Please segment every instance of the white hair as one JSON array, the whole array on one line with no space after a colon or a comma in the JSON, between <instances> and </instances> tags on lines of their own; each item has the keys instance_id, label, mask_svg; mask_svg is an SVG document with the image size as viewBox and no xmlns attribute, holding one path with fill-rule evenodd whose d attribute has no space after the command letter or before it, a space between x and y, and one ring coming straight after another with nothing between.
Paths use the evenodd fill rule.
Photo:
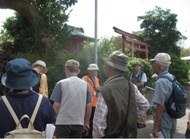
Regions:
<instances>
[{"instance_id":1,"label":"white hair","mask_svg":"<svg viewBox=\"0 0 190 139\"><path fill-rule=\"evenodd\" d=\"M162 71L168 71L169 69L170 64L157 61L154 61L161 66L162 67L160 67Z\"/></svg>"}]
</instances>

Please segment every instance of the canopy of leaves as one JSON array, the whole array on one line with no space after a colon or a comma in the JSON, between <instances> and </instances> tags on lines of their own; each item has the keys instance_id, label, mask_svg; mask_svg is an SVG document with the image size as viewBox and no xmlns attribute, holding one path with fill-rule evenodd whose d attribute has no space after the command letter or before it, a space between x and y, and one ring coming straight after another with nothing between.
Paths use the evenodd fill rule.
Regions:
<instances>
[{"instance_id":1,"label":"canopy of leaves","mask_svg":"<svg viewBox=\"0 0 190 139\"><path fill-rule=\"evenodd\" d=\"M178 57L175 55L171 55L172 62L169 69L169 72L175 76L177 80L181 83L185 83L186 82L187 84L188 80L188 75L189 67L187 62L186 64L186 62L182 60Z\"/></svg>"},{"instance_id":2,"label":"canopy of leaves","mask_svg":"<svg viewBox=\"0 0 190 139\"><path fill-rule=\"evenodd\" d=\"M156 9L151 11L146 12L146 15L142 16L138 16L138 21L142 20L140 27L145 30L143 30L142 34L141 34L145 41L151 45L152 47L150 48L151 52L150 57L154 57L158 52L166 52L174 54L178 56L180 56L180 47L179 47L175 44L182 38L182 34L178 31L176 27L177 21L177 15L169 12L171 11L167 9L166 11L161 9L160 7L156 7Z\"/></svg>"},{"instance_id":3,"label":"canopy of leaves","mask_svg":"<svg viewBox=\"0 0 190 139\"><path fill-rule=\"evenodd\" d=\"M78 0L51 0L47 1L41 0L36 1L34 0L16 0L14 1L10 0L5 1L7 7L15 10L19 13L15 13L15 17L8 18L4 25L4 31L0 34L5 38L3 43L1 43L1 48L2 46L4 50L8 50L14 53L20 52L25 53L44 54L45 58L50 55L54 53L51 53L57 51L65 44L66 44L69 36L69 34L67 27L68 26L63 24L68 20L68 15L66 11L68 7L74 5ZM16 5L14 6L9 4L10 1ZM23 6L28 6L26 7Z\"/></svg>"}]
</instances>

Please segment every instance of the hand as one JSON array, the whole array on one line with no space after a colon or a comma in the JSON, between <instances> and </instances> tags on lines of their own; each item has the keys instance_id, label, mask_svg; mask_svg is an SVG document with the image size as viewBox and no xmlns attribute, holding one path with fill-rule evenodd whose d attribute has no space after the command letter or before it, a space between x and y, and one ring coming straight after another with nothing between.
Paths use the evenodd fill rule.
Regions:
<instances>
[{"instance_id":1,"label":"hand","mask_svg":"<svg viewBox=\"0 0 190 139\"><path fill-rule=\"evenodd\" d=\"M152 131L152 133L154 137L154 138L158 138L160 136L157 135L158 129L159 128L154 128Z\"/></svg>"},{"instance_id":2,"label":"hand","mask_svg":"<svg viewBox=\"0 0 190 139\"><path fill-rule=\"evenodd\" d=\"M90 129L89 124L84 124L83 129L84 132L86 132Z\"/></svg>"},{"instance_id":3,"label":"hand","mask_svg":"<svg viewBox=\"0 0 190 139\"><path fill-rule=\"evenodd\" d=\"M187 129L190 130L190 121L188 121L187 124Z\"/></svg>"}]
</instances>

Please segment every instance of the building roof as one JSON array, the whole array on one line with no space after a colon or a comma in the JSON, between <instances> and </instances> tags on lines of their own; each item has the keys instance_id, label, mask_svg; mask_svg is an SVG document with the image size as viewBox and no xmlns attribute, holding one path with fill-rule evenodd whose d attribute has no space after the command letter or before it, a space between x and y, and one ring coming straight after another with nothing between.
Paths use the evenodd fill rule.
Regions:
<instances>
[{"instance_id":1,"label":"building roof","mask_svg":"<svg viewBox=\"0 0 190 139\"><path fill-rule=\"evenodd\" d=\"M190 61L190 56L187 56L185 57L180 58L185 61Z\"/></svg>"},{"instance_id":2,"label":"building roof","mask_svg":"<svg viewBox=\"0 0 190 139\"><path fill-rule=\"evenodd\" d=\"M83 37L89 39L94 39L84 34L84 32L83 28L74 27L69 25L66 26L68 26L68 30L71 31L70 34L70 36L76 36Z\"/></svg>"}]
</instances>

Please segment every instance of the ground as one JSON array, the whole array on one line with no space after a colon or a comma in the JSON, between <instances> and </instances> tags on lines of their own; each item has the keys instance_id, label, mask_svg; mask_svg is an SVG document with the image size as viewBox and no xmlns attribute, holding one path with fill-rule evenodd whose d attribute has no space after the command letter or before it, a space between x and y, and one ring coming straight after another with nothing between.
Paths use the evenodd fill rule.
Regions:
<instances>
[{"instance_id":1,"label":"ground","mask_svg":"<svg viewBox=\"0 0 190 139\"><path fill-rule=\"evenodd\" d=\"M187 104L186 115L183 117L179 119L177 119L177 126L176 131L175 138L185 138L186 125L187 125L188 118L190 111L190 86L187 86L185 87L188 95L188 100ZM153 126L153 116L151 115L147 115L146 127L144 128L138 129L137 133L138 131L138 133L137 137L140 138L150 138L150 133L152 132Z\"/></svg>"},{"instance_id":2,"label":"ground","mask_svg":"<svg viewBox=\"0 0 190 139\"><path fill-rule=\"evenodd\" d=\"M178 138L185 138L186 125L188 120L188 116L190 111L189 107L186 111L186 115L183 117L177 120L177 125L175 137ZM141 138L150 138L150 134L153 128L153 119L152 115L148 115L147 117L146 126L147 127L138 129L138 136L136 137Z\"/></svg>"}]
</instances>

